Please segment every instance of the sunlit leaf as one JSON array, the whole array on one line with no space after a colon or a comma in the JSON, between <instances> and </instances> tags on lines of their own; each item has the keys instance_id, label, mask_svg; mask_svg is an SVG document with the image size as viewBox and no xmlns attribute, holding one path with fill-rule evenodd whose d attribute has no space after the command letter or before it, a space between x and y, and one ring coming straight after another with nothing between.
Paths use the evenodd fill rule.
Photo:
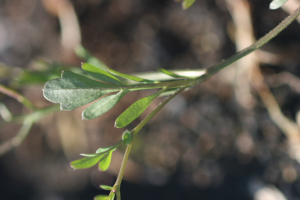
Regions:
<instances>
[{"instance_id":1,"label":"sunlit leaf","mask_svg":"<svg viewBox=\"0 0 300 200\"><path fill-rule=\"evenodd\" d=\"M106 195L98 195L94 197L94 200L110 200L110 197Z\"/></svg>"},{"instance_id":2,"label":"sunlit leaf","mask_svg":"<svg viewBox=\"0 0 300 200\"><path fill-rule=\"evenodd\" d=\"M192 5L194 5L192 4L196 1L194 0L184 0L182 3L182 5L183 9L187 9Z\"/></svg>"},{"instance_id":3,"label":"sunlit leaf","mask_svg":"<svg viewBox=\"0 0 300 200\"><path fill-rule=\"evenodd\" d=\"M167 70L162 68L159 68L158 70L163 73L172 77L177 78L186 78L184 79L189 78L189 79L192 78L196 78L194 77L183 76Z\"/></svg>"},{"instance_id":4,"label":"sunlit leaf","mask_svg":"<svg viewBox=\"0 0 300 200\"><path fill-rule=\"evenodd\" d=\"M120 72L116 71L112 69L108 69L111 73L123 78L124 78L134 81L138 82L151 83L156 82L152 80L145 79L138 77L126 74L124 74Z\"/></svg>"},{"instance_id":5,"label":"sunlit leaf","mask_svg":"<svg viewBox=\"0 0 300 200\"><path fill-rule=\"evenodd\" d=\"M101 69L106 71L108 68L103 62L91 55L89 51L88 51L81 45L80 45L75 48L75 52L77 56L85 60L86 62L91 64L95 66L100 68Z\"/></svg>"},{"instance_id":6,"label":"sunlit leaf","mask_svg":"<svg viewBox=\"0 0 300 200\"><path fill-rule=\"evenodd\" d=\"M120 82L120 80L110 73L107 72L95 66L88 63L82 63L82 69L89 74L95 78L102 81L110 83L119 85L123 83Z\"/></svg>"},{"instance_id":7,"label":"sunlit leaf","mask_svg":"<svg viewBox=\"0 0 300 200\"><path fill-rule=\"evenodd\" d=\"M109 151L113 151L120 145L118 144L112 146L99 148L96 152L97 153L104 153Z\"/></svg>"},{"instance_id":8,"label":"sunlit leaf","mask_svg":"<svg viewBox=\"0 0 300 200\"><path fill-rule=\"evenodd\" d=\"M289 0L273 0L270 4L270 6L269 4L270 9L274 9L272 10L280 8L283 4L287 2Z\"/></svg>"},{"instance_id":9,"label":"sunlit leaf","mask_svg":"<svg viewBox=\"0 0 300 200\"><path fill-rule=\"evenodd\" d=\"M104 157L103 157L101 161L100 161L98 166L99 170L104 171L106 171L109 167L111 162L112 154L113 151L111 151Z\"/></svg>"},{"instance_id":10,"label":"sunlit leaf","mask_svg":"<svg viewBox=\"0 0 300 200\"><path fill-rule=\"evenodd\" d=\"M109 190L109 191L113 189L113 187L105 185L100 185L100 189L101 188L105 190Z\"/></svg>"},{"instance_id":11,"label":"sunlit leaf","mask_svg":"<svg viewBox=\"0 0 300 200\"><path fill-rule=\"evenodd\" d=\"M108 111L114 107L128 91L123 91L123 90L119 92L119 93L104 97L91 105L83 111L82 116L83 119L87 119L89 120L94 119L100 116Z\"/></svg>"},{"instance_id":12,"label":"sunlit leaf","mask_svg":"<svg viewBox=\"0 0 300 200\"><path fill-rule=\"evenodd\" d=\"M129 124L144 112L145 110L155 98L161 94L164 90L159 91L159 92L149 96L140 99L134 103L128 108L116 119L115 123L115 127L120 128L121 128L128 125Z\"/></svg>"},{"instance_id":13,"label":"sunlit leaf","mask_svg":"<svg viewBox=\"0 0 300 200\"><path fill-rule=\"evenodd\" d=\"M61 103L61 110L71 110L89 103L97 99L103 95L112 92L118 91L120 90L119 86L115 85L111 85L95 81L83 76L76 74L72 72L63 72L61 78L51 80L46 83L43 90L44 97L48 100L54 103Z\"/></svg>"},{"instance_id":14,"label":"sunlit leaf","mask_svg":"<svg viewBox=\"0 0 300 200\"><path fill-rule=\"evenodd\" d=\"M116 193L112 193L109 197L109 200L114 200L115 194Z\"/></svg>"},{"instance_id":15,"label":"sunlit leaf","mask_svg":"<svg viewBox=\"0 0 300 200\"><path fill-rule=\"evenodd\" d=\"M88 157L87 157L71 162L71 167L75 169L82 169L91 167L97 164L105 155L106 154L99 154L98 156Z\"/></svg>"},{"instance_id":16,"label":"sunlit leaf","mask_svg":"<svg viewBox=\"0 0 300 200\"><path fill-rule=\"evenodd\" d=\"M122 140L125 145L129 145L130 144L132 139L132 135L130 131L128 131L128 130L124 132L122 136Z\"/></svg>"}]
</instances>

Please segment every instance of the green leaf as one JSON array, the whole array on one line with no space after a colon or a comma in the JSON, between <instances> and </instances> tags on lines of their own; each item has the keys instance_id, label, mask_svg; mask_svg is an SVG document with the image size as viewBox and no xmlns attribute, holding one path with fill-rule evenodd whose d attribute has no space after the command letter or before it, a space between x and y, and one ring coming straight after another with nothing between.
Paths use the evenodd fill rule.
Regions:
<instances>
[{"instance_id":1,"label":"green leaf","mask_svg":"<svg viewBox=\"0 0 300 200\"><path fill-rule=\"evenodd\" d=\"M82 169L91 167L98 163L105 155L106 154L99 154L98 156L88 157L87 157L71 162L71 167L75 169Z\"/></svg>"},{"instance_id":2,"label":"green leaf","mask_svg":"<svg viewBox=\"0 0 300 200\"><path fill-rule=\"evenodd\" d=\"M122 140L125 145L129 145L131 143L132 137L132 133L130 131L126 130L123 134L122 136Z\"/></svg>"},{"instance_id":3,"label":"green leaf","mask_svg":"<svg viewBox=\"0 0 300 200\"><path fill-rule=\"evenodd\" d=\"M98 166L99 170L104 171L106 171L109 167L111 162L112 154L113 151L111 151L100 161Z\"/></svg>"},{"instance_id":4,"label":"green leaf","mask_svg":"<svg viewBox=\"0 0 300 200\"><path fill-rule=\"evenodd\" d=\"M87 63L89 63L105 71L109 68L103 63L103 62L91 55L89 51L88 51L81 45L80 45L75 48L75 52L77 56L87 61Z\"/></svg>"},{"instance_id":5,"label":"green leaf","mask_svg":"<svg viewBox=\"0 0 300 200\"><path fill-rule=\"evenodd\" d=\"M156 81L145 79L138 77L126 74L116 71L112 69L108 69L111 73L123 78L125 78L133 81L140 82L149 83L153 83Z\"/></svg>"},{"instance_id":6,"label":"green leaf","mask_svg":"<svg viewBox=\"0 0 300 200\"><path fill-rule=\"evenodd\" d=\"M116 149L119 145L119 143L116 144L112 146L99 148L96 152L97 153L105 153L109 151L113 151L116 150Z\"/></svg>"},{"instance_id":7,"label":"green leaf","mask_svg":"<svg viewBox=\"0 0 300 200\"><path fill-rule=\"evenodd\" d=\"M95 78L100 80L106 82L119 85L123 85L118 78L117 78L111 74L95 66L88 63L82 63L82 69Z\"/></svg>"},{"instance_id":8,"label":"green leaf","mask_svg":"<svg viewBox=\"0 0 300 200\"><path fill-rule=\"evenodd\" d=\"M43 94L46 99L54 103L61 103L61 110L71 110L89 103L101 97L102 95L120 90L119 85L111 85L95 81L83 76L76 74L72 72L63 72L61 78L51 80L46 83L43 90Z\"/></svg>"},{"instance_id":9,"label":"green leaf","mask_svg":"<svg viewBox=\"0 0 300 200\"><path fill-rule=\"evenodd\" d=\"M194 5L192 4L196 1L194 0L184 0L182 3L182 5L183 9L187 9L192 5Z\"/></svg>"},{"instance_id":10,"label":"green leaf","mask_svg":"<svg viewBox=\"0 0 300 200\"><path fill-rule=\"evenodd\" d=\"M83 111L82 116L83 119L87 119L89 120L94 119L100 116L108 111L114 107L121 99L125 94L129 92L130 91L127 91L121 90L119 93L104 97L91 105Z\"/></svg>"},{"instance_id":11,"label":"green leaf","mask_svg":"<svg viewBox=\"0 0 300 200\"><path fill-rule=\"evenodd\" d=\"M158 70L163 73L172 77L177 78L183 78L187 79L185 78L192 79L190 78L195 78L197 77L193 77L183 76L167 70L162 68L159 68Z\"/></svg>"},{"instance_id":12,"label":"green leaf","mask_svg":"<svg viewBox=\"0 0 300 200\"><path fill-rule=\"evenodd\" d=\"M115 194L116 193L112 193L109 197L109 200L114 200Z\"/></svg>"},{"instance_id":13,"label":"green leaf","mask_svg":"<svg viewBox=\"0 0 300 200\"><path fill-rule=\"evenodd\" d=\"M110 200L110 196L104 195L98 195L94 197L94 200Z\"/></svg>"},{"instance_id":14,"label":"green leaf","mask_svg":"<svg viewBox=\"0 0 300 200\"><path fill-rule=\"evenodd\" d=\"M269 4L270 9L274 9L272 10L280 8L283 4L287 2L289 0L273 0L270 4L270 6Z\"/></svg>"},{"instance_id":15,"label":"green leaf","mask_svg":"<svg viewBox=\"0 0 300 200\"><path fill-rule=\"evenodd\" d=\"M163 89L159 91L159 92L149 96L140 99L134 103L128 108L116 119L115 123L115 127L120 128L127 126L129 124L144 112L145 110L155 98L165 91L164 89Z\"/></svg>"},{"instance_id":16,"label":"green leaf","mask_svg":"<svg viewBox=\"0 0 300 200\"><path fill-rule=\"evenodd\" d=\"M105 185L100 185L100 189L101 188L105 190L108 190L109 191L113 189L113 187Z\"/></svg>"}]
</instances>

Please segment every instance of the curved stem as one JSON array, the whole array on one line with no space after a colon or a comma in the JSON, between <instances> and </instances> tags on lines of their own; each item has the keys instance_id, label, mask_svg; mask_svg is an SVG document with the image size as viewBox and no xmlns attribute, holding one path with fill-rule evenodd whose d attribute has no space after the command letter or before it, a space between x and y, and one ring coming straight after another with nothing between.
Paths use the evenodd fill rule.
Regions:
<instances>
[{"instance_id":1,"label":"curved stem","mask_svg":"<svg viewBox=\"0 0 300 200\"><path fill-rule=\"evenodd\" d=\"M137 133L144 127L146 123L156 115L168 102L176 96L187 88L188 87L184 87L180 88L173 94L169 96L160 104L148 115L132 130L131 131L133 139L132 140L130 144L128 145L124 154L123 160L121 166L120 171L118 175L117 179L113 187L116 188L117 198L117 200L121 200L120 189L121 181L122 181L125 170L126 165L128 158L129 155L133 145L134 139Z\"/></svg>"}]
</instances>

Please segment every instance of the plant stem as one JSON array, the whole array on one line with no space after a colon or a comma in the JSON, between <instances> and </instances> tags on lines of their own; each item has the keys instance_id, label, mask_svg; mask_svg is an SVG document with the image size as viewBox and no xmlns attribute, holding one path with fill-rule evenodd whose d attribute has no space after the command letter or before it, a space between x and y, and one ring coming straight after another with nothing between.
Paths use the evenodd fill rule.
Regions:
<instances>
[{"instance_id":1,"label":"plant stem","mask_svg":"<svg viewBox=\"0 0 300 200\"><path fill-rule=\"evenodd\" d=\"M235 62L241 58L249 54L262 46L268 42L277 35L296 19L300 14L300 5L293 13L286 18L278 25L267 34L250 46L241 51L236 54L225 60L223 60L217 64L208 68L205 74L207 76L200 76L198 79L199 83L200 83L206 80L219 71L229 65Z\"/></svg>"},{"instance_id":2,"label":"plant stem","mask_svg":"<svg viewBox=\"0 0 300 200\"><path fill-rule=\"evenodd\" d=\"M125 170L126 165L128 158L129 155L132 148L135 137L138 132L144 127L146 123L156 115L168 102L176 96L187 88L188 87L181 87L183 88L178 88L178 90L173 94L169 96L160 104L148 115L133 129L130 131L132 134L133 139L132 140L130 144L128 145L124 154L123 160L121 166L117 179L113 187L116 188L117 198L117 200L121 200L120 189L121 181L122 181Z\"/></svg>"},{"instance_id":3,"label":"plant stem","mask_svg":"<svg viewBox=\"0 0 300 200\"><path fill-rule=\"evenodd\" d=\"M33 110L37 110L37 108L26 98L22 95L15 91L9 88L4 86L5 85L0 84L0 92L15 99L29 109Z\"/></svg>"}]
</instances>

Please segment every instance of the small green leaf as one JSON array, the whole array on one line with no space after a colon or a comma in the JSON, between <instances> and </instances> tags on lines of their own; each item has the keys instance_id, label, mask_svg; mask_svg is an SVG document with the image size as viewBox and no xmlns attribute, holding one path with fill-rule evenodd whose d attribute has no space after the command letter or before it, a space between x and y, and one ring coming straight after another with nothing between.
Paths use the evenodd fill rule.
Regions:
<instances>
[{"instance_id":1,"label":"small green leaf","mask_svg":"<svg viewBox=\"0 0 300 200\"><path fill-rule=\"evenodd\" d=\"M114 76L111 74L95 66L88 63L82 63L82 69L95 78L100 80L106 82L114 84L122 85L122 84L119 79Z\"/></svg>"},{"instance_id":2,"label":"small green leaf","mask_svg":"<svg viewBox=\"0 0 300 200\"><path fill-rule=\"evenodd\" d=\"M89 103L97 99L103 95L111 92L120 91L119 85L110 85L92 80L86 77L76 74L72 72L63 72L61 78L51 80L46 83L43 90L43 94L46 99L54 103L61 103L61 110L71 110Z\"/></svg>"},{"instance_id":3,"label":"small green leaf","mask_svg":"<svg viewBox=\"0 0 300 200\"><path fill-rule=\"evenodd\" d=\"M175 73L162 68L159 68L158 70L163 73L172 77L177 78L186 78L184 79L188 78L189 79L194 78L196 77L191 77L179 75Z\"/></svg>"},{"instance_id":4,"label":"small green leaf","mask_svg":"<svg viewBox=\"0 0 300 200\"><path fill-rule=\"evenodd\" d=\"M105 155L106 154L99 154L98 156L88 157L87 157L71 162L71 167L75 169L82 169L91 167L98 163Z\"/></svg>"},{"instance_id":5,"label":"small green leaf","mask_svg":"<svg viewBox=\"0 0 300 200\"><path fill-rule=\"evenodd\" d=\"M270 9L272 9L274 10L280 8L283 4L287 2L289 0L274 0L270 3L270 7L269 5Z\"/></svg>"},{"instance_id":6,"label":"small green leaf","mask_svg":"<svg viewBox=\"0 0 300 200\"><path fill-rule=\"evenodd\" d=\"M105 190L108 190L109 191L113 189L113 187L105 185L100 185L100 189L101 188Z\"/></svg>"},{"instance_id":7,"label":"small green leaf","mask_svg":"<svg viewBox=\"0 0 300 200\"><path fill-rule=\"evenodd\" d=\"M101 61L95 57L91 55L89 51L88 51L81 45L80 45L75 48L75 52L77 56L87 61L87 63L89 63L105 71L109 68Z\"/></svg>"},{"instance_id":8,"label":"small green leaf","mask_svg":"<svg viewBox=\"0 0 300 200\"><path fill-rule=\"evenodd\" d=\"M128 108L116 119L115 123L115 127L120 128L127 126L129 124L144 112L145 110L155 98L165 91L165 89L163 89L159 91L159 92L149 96L140 99L134 103Z\"/></svg>"},{"instance_id":9,"label":"small green leaf","mask_svg":"<svg viewBox=\"0 0 300 200\"><path fill-rule=\"evenodd\" d=\"M104 171L106 171L109 167L111 162L112 154L113 151L110 151L104 158L103 157L101 161L100 161L98 166L99 170Z\"/></svg>"},{"instance_id":10,"label":"small green leaf","mask_svg":"<svg viewBox=\"0 0 300 200\"><path fill-rule=\"evenodd\" d=\"M116 193L112 193L109 197L109 200L114 200L115 194Z\"/></svg>"},{"instance_id":11,"label":"small green leaf","mask_svg":"<svg viewBox=\"0 0 300 200\"><path fill-rule=\"evenodd\" d=\"M98 195L94 197L94 200L110 200L110 196L104 195Z\"/></svg>"},{"instance_id":12,"label":"small green leaf","mask_svg":"<svg viewBox=\"0 0 300 200\"><path fill-rule=\"evenodd\" d=\"M114 107L121 99L125 94L129 92L130 91L125 91L123 90L119 92L119 93L104 97L91 105L83 111L82 116L83 119L85 119L89 120L94 119L100 116L108 111Z\"/></svg>"},{"instance_id":13,"label":"small green leaf","mask_svg":"<svg viewBox=\"0 0 300 200\"><path fill-rule=\"evenodd\" d=\"M113 151L116 150L116 149L119 145L119 143L116 144L112 146L99 148L96 152L97 153L105 153L109 151Z\"/></svg>"},{"instance_id":14,"label":"small green leaf","mask_svg":"<svg viewBox=\"0 0 300 200\"><path fill-rule=\"evenodd\" d=\"M145 79L138 77L126 74L116 71L112 69L108 69L111 73L123 78L125 78L133 81L140 82L149 83L153 83L156 81Z\"/></svg>"},{"instance_id":15,"label":"small green leaf","mask_svg":"<svg viewBox=\"0 0 300 200\"><path fill-rule=\"evenodd\" d=\"M183 9L187 9L192 5L194 5L192 4L196 1L194 0L184 0L182 3L182 5Z\"/></svg>"},{"instance_id":16,"label":"small green leaf","mask_svg":"<svg viewBox=\"0 0 300 200\"><path fill-rule=\"evenodd\" d=\"M130 131L126 130L123 134L122 136L122 140L125 145L129 145L131 143L132 137L132 133Z\"/></svg>"}]
</instances>

